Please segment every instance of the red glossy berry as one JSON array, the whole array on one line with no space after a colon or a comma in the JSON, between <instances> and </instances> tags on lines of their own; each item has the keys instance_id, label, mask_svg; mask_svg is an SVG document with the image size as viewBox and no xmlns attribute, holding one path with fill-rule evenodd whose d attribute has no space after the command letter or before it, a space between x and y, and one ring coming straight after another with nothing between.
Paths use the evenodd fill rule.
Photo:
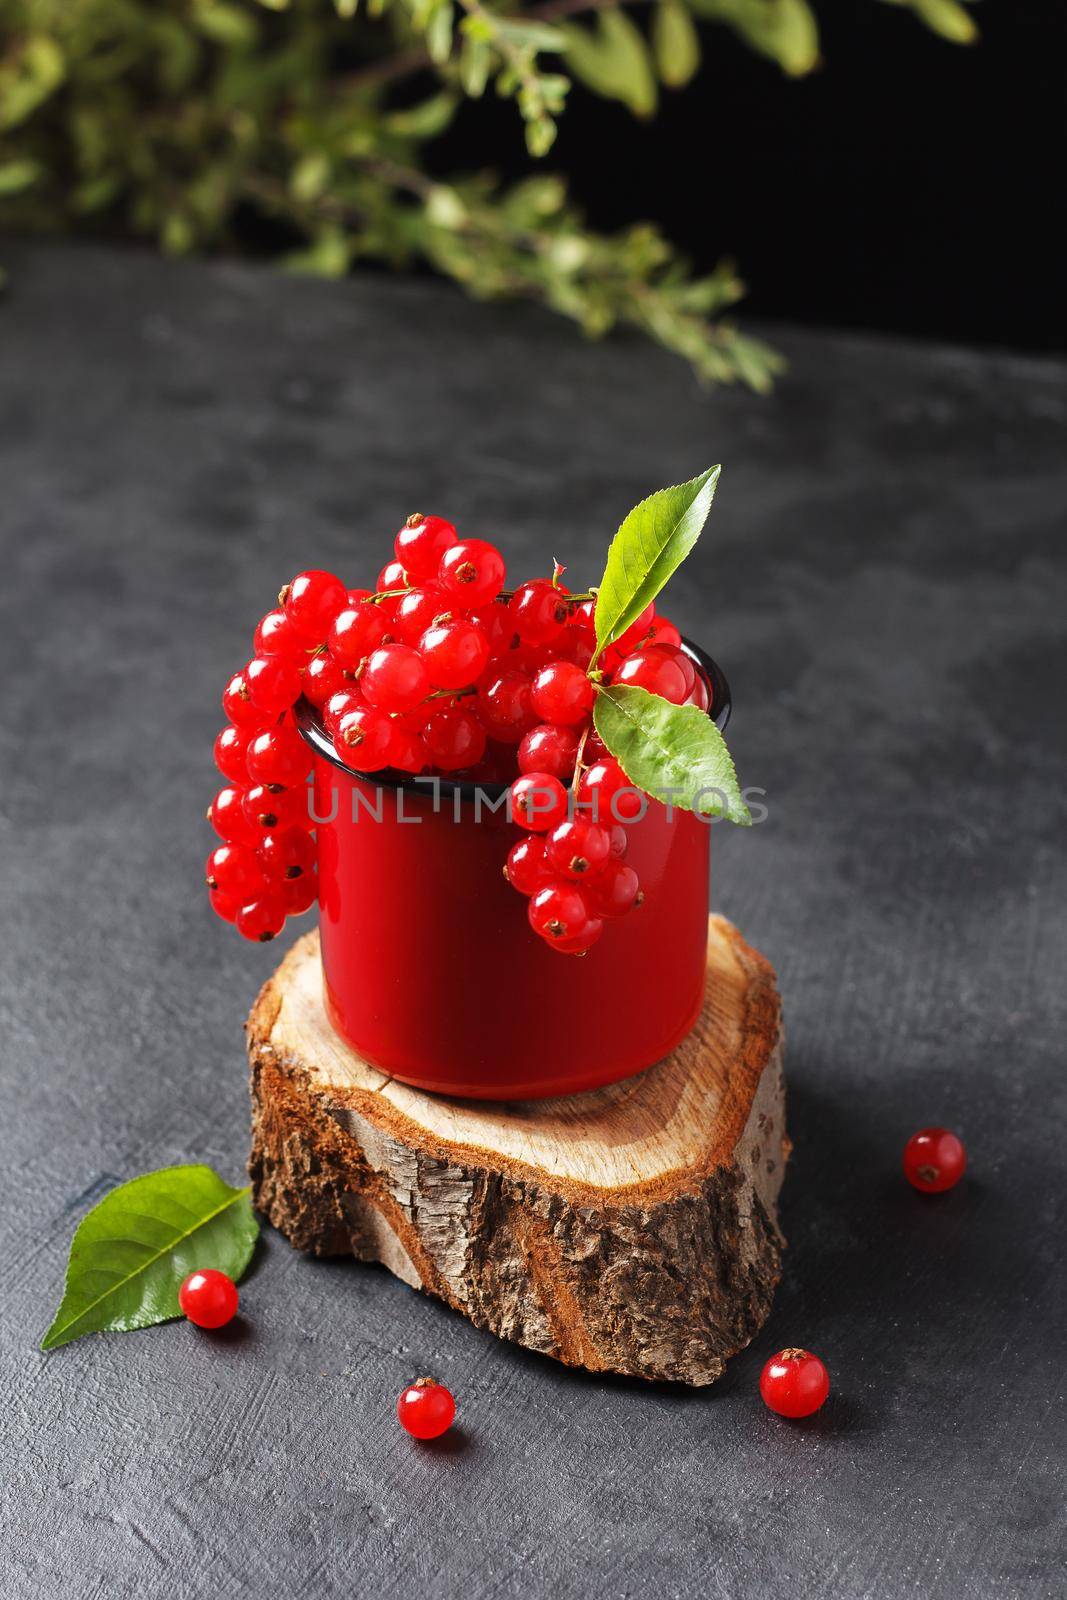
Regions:
<instances>
[{"instance_id":1,"label":"red glossy berry","mask_svg":"<svg viewBox=\"0 0 1067 1600\"><path fill-rule=\"evenodd\" d=\"M283 609L276 609L267 613L258 624L254 636L254 654L261 657L280 656L302 664L307 658L307 646L293 627Z\"/></svg>"},{"instance_id":2,"label":"red glossy berry","mask_svg":"<svg viewBox=\"0 0 1067 1600\"><path fill-rule=\"evenodd\" d=\"M360 707L345 713L339 720L335 740L336 750L344 761L358 771L369 772L380 770L390 764L392 736L392 724L388 714L371 707Z\"/></svg>"},{"instance_id":3,"label":"red glossy berry","mask_svg":"<svg viewBox=\"0 0 1067 1600\"><path fill-rule=\"evenodd\" d=\"M638 648L639 644L645 642L655 619L655 602L650 602L638 617L612 644L623 656Z\"/></svg>"},{"instance_id":4,"label":"red glossy berry","mask_svg":"<svg viewBox=\"0 0 1067 1600\"><path fill-rule=\"evenodd\" d=\"M653 646L627 656L613 674L614 684L640 687L676 705L680 705L686 700L695 680L691 665L680 651L666 646Z\"/></svg>"},{"instance_id":5,"label":"red glossy berry","mask_svg":"<svg viewBox=\"0 0 1067 1600\"><path fill-rule=\"evenodd\" d=\"M241 671L232 676L223 692L222 703L224 711L230 722L240 728L253 731L264 726L270 717L253 701L250 687L245 672Z\"/></svg>"},{"instance_id":6,"label":"red glossy berry","mask_svg":"<svg viewBox=\"0 0 1067 1600\"><path fill-rule=\"evenodd\" d=\"M967 1163L966 1150L961 1140L951 1131L936 1126L917 1131L907 1142L903 1156L903 1170L909 1182L917 1189L926 1193L940 1193L952 1188L963 1175Z\"/></svg>"},{"instance_id":7,"label":"red glossy berry","mask_svg":"<svg viewBox=\"0 0 1067 1600\"><path fill-rule=\"evenodd\" d=\"M593 684L579 666L567 661L556 661L542 668L532 682L532 702L534 709L545 722L573 726L584 722L591 712L594 696Z\"/></svg>"},{"instance_id":8,"label":"red glossy berry","mask_svg":"<svg viewBox=\"0 0 1067 1600\"><path fill-rule=\"evenodd\" d=\"M436 688L457 689L473 685L485 670L489 660L489 642L481 628L464 617L450 617L435 623L420 637L419 650L432 683Z\"/></svg>"},{"instance_id":9,"label":"red glossy berry","mask_svg":"<svg viewBox=\"0 0 1067 1600\"><path fill-rule=\"evenodd\" d=\"M178 1294L180 1308L189 1321L204 1329L216 1329L230 1322L237 1313L239 1297L235 1284L227 1274L214 1269L206 1269L189 1274L182 1283Z\"/></svg>"},{"instance_id":10,"label":"red glossy berry","mask_svg":"<svg viewBox=\"0 0 1067 1600\"><path fill-rule=\"evenodd\" d=\"M217 889L221 894L242 904L252 900L265 888L264 874L256 853L250 846L237 844L222 844L212 851L206 862L205 876L209 889Z\"/></svg>"},{"instance_id":11,"label":"red glossy berry","mask_svg":"<svg viewBox=\"0 0 1067 1600\"><path fill-rule=\"evenodd\" d=\"M628 848L628 835L626 826L616 823L611 825L608 830L611 842L611 859L616 860L622 860L626 856Z\"/></svg>"},{"instance_id":12,"label":"red glossy berry","mask_svg":"<svg viewBox=\"0 0 1067 1600\"><path fill-rule=\"evenodd\" d=\"M456 1412L455 1401L448 1389L431 1378L421 1378L403 1390L397 1401L397 1415L402 1427L413 1437L424 1441L439 1437L452 1425Z\"/></svg>"},{"instance_id":13,"label":"red glossy berry","mask_svg":"<svg viewBox=\"0 0 1067 1600\"><path fill-rule=\"evenodd\" d=\"M274 832L292 827L300 827L306 830L309 826L308 791L306 785L285 789L258 784L246 790L241 801L245 819L255 831L257 845L262 842L264 832Z\"/></svg>"},{"instance_id":14,"label":"red glossy berry","mask_svg":"<svg viewBox=\"0 0 1067 1600\"><path fill-rule=\"evenodd\" d=\"M209 898L212 909L222 919L230 923L234 923L241 908L241 903L237 900L222 894L217 890L210 889Z\"/></svg>"},{"instance_id":15,"label":"red glossy berry","mask_svg":"<svg viewBox=\"0 0 1067 1600\"><path fill-rule=\"evenodd\" d=\"M524 735L518 748L518 764L520 772L527 773L539 771L546 772L561 779L569 780L574 770L579 744L578 733L572 728L541 724Z\"/></svg>"},{"instance_id":16,"label":"red glossy berry","mask_svg":"<svg viewBox=\"0 0 1067 1600\"><path fill-rule=\"evenodd\" d=\"M567 811L567 792L557 778L546 772L534 772L521 776L512 783L510 790L510 812L512 820L532 832L546 832L565 819Z\"/></svg>"},{"instance_id":17,"label":"red glossy berry","mask_svg":"<svg viewBox=\"0 0 1067 1600\"><path fill-rule=\"evenodd\" d=\"M287 916L303 915L317 900L318 885L316 872L312 871L299 878L283 882L280 886Z\"/></svg>"},{"instance_id":18,"label":"red glossy berry","mask_svg":"<svg viewBox=\"0 0 1067 1600\"><path fill-rule=\"evenodd\" d=\"M623 915L641 903L642 897L637 873L621 859L609 859L605 866L593 879L585 890L590 912L596 916L609 918Z\"/></svg>"},{"instance_id":19,"label":"red glossy berry","mask_svg":"<svg viewBox=\"0 0 1067 1600\"><path fill-rule=\"evenodd\" d=\"M559 821L548 834L546 844L548 858L556 872L576 881L594 878L608 863L611 851L611 839L607 828L581 815Z\"/></svg>"},{"instance_id":20,"label":"red glossy berry","mask_svg":"<svg viewBox=\"0 0 1067 1600\"><path fill-rule=\"evenodd\" d=\"M277 717L291 706L301 693L301 674L295 663L281 656L254 657L249 663L244 674L254 704L269 717Z\"/></svg>"},{"instance_id":21,"label":"red glossy berry","mask_svg":"<svg viewBox=\"0 0 1067 1600\"><path fill-rule=\"evenodd\" d=\"M451 522L436 516L422 516L417 514L410 517L394 538L395 557L406 572L411 583L417 584L434 578L446 551L457 542L456 530Z\"/></svg>"},{"instance_id":22,"label":"red glossy berry","mask_svg":"<svg viewBox=\"0 0 1067 1600\"><path fill-rule=\"evenodd\" d=\"M309 570L299 574L280 592L279 601L295 633L311 645L318 645L324 641L335 618L347 605L347 588L334 574L320 570Z\"/></svg>"},{"instance_id":23,"label":"red glossy berry","mask_svg":"<svg viewBox=\"0 0 1067 1600\"><path fill-rule=\"evenodd\" d=\"M507 650L514 636L514 630L507 605L499 600L476 610L467 610L468 619L480 627L488 639L491 659L498 657Z\"/></svg>"},{"instance_id":24,"label":"red glossy berry","mask_svg":"<svg viewBox=\"0 0 1067 1600\"><path fill-rule=\"evenodd\" d=\"M364 707L365 703L361 694L355 684L350 684L330 697L323 709L323 723L331 738L336 740L338 728L341 718L349 711Z\"/></svg>"},{"instance_id":25,"label":"red glossy berry","mask_svg":"<svg viewBox=\"0 0 1067 1600\"><path fill-rule=\"evenodd\" d=\"M532 706L530 679L521 673L505 672L486 681L479 691L477 705L478 713L491 738L502 743L517 743L538 720Z\"/></svg>"},{"instance_id":26,"label":"red glossy berry","mask_svg":"<svg viewBox=\"0 0 1067 1600\"><path fill-rule=\"evenodd\" d=\"M760 1393L767 1406L779 1415L793 1419L809 1416L821 1407L829 1396L830 1383L827 1369L818 1357L803 1349L787 1348L772 1356L764 1366L760 1379Z\"/></svg>"},{"instance_id":27,"label":"red glossy berry","mask_svg":"<svg viewBox=\"0 0 1067 1600\"><path fill-rule=\"evenodd\" d=\"M433 712L426 721L421 731L421 742L427 764L445 773L475 767L481 761L486 749L486 733L481 723L472 713L461 707L447 706Z\"/></svg>"},{"instance_id":28,"label":"red glossy berry","mask_svg":"<svg viewBox=\"0 0 1067 1600\"><path fill-rule=\"evenodd\" d=\"M258 733L249 744L246 761L248 775L253 784L279 785L285 788L295 787L306 780L311 763L309 750L295 729L287 725L279 725Z\"/></svg>"},{"instance_id":29,"label":"red glossy berry","mask_svg":"<svg viewBox=\"0 0 1067 1600\"><path fill-rule=\"evenodd\" d=\"M681 635L675 624L665 617L657 615L654 619L650 628L642 640L642 647L646 648L653 645L660 645L678 648L681 644Z\"/></svg>"},{"instance_id":30,"label":"red glossy berry","mask_svg":"<svg viewBox=\"0 0 1067 1600\"><path fill-rule=\"evenodd\" d=\"M272 881L295 879L308 873L314 868L316 860L315 844L307 830L296 826L267 833L261 840L258 847L259 860Z\"/></svg>"},{"instance_id":31,"label":"red glossy berry","mask_svg":"<svg viewBox=\"0 0 1067 1600\"><path fill-rule=\"evenodd\" d=\"M603 823L628 822L641 817L647 808L647 798L630 783L617 760L609 756L590 765L582 774L578 788L578 803L588 807L593 820Z\"/></svg>"},{"instance_id":32,"label":"red glossy berry","mask_svg":"<svg viewBox=\"0 0 1067 1600\"><path fill-rule=\"evenodd\" d=\"M402 563L396 559L387 563L379 572L376 584L377 593L389 593L409 587L409 581L407 572Z\"/></svg>"},{"instance_id":33,"label":"red glossy berry","mask_svg":"<svg viewBox=\"0 0 1067 1600\"><path fill-rule=\"evenodd\" d=\"M590 639L595 640L595 600L591 599L579 603L571 610L569 626L578 632L585 635Z\"/></svg>"},{"instance_id":34,"label":"red glossy berry","mask_svg":"<svg viewBox=\"0 0 1067 1600\"><path fill-rule=\"evenodd\" d=\"M587 733L583 750L583 761L589 766L609 757L610 753L594 728Z\"/></svg>"},{"instance_id":35,"label":"red glossy berry","mask_svg":"<svg viewBox=\"0 0 1067 1600\"><path fill-rule=\"evenodd\" d=\"M220 839L228 843L243 844L255 848L258 844L261 836L258 829L247 817L243 808L244 791L240 787L229 785L219 790L208 809L207 816Z\"/></svg>"},{"instance_id":36,"label":"red glossy berry","mask_svg":"<svg viewBox=\"0 0 1067 1600\"><path fill-rule=\"evenodd\" d=\"M567 661L580 668L584 674L590 665L595 649L595 638L572 625L567 625L552 644L551 648L557 660Z\"/></svg>"},{"instance_id":37,"label":"red glossy berry","mask_svg":"<svg viewBox=\"0 0 1067 1600\"><path fill-rule=\"evenodd\" d=\"M564 593L545 578L525 582L517 588L510 602L509 609L515 630L524 643L534 645L547 644L557 637L566 623L569 615Z\"/></svg>"},{"instance_id":38,"label":"red glossy berry","mask_svg":"<svg viewBox=\"0 0 1067 1600\"><path fill-rule=\"evenodd\" d=\"M214 755L215 763L221 773L233 783L243 785L247 779L247 769L246 754L251 735L248 730L240 730L231 725L227 725L217 735L214 744Z\"/></svg>"},{"instance_id":39,"label":"red glossy berry","mask_svg":"<svg viewBox=\"0 0 1067 1600\"><path fill-rule=\"evenodd\" d=\"M335 618L329 630L328 641L330 654L343 669L357 669L368 655L384 641L389 631L389 624L379 605L364 601L353 607L346 606Z\"/></svg>"},{"instance_id":40,"label":"red glossy berry","mask_svg":"<svg viewBox=\"0 0 1067 1600\"><path fill-rule=\"evenodd\" d=\"M529 901L528 916L532 928L552 947L564 953L581 954L591 947L602 931L603 923L599 918L591 917L583 893L575 883L551 881L537 890Z\"/></svg>"},{"instance_id":41,"label":"red glossy berry","mask_svg":"<svg viewBox=\"0 0 1067 1600\"><path fill-rule=\"evenodd\" d=\"M422 772L428 764L424 749L417 730L403 726L399 719L393 719L388 765L399 771L412 774Z\"/></svg>"},{"instance_id":42,"label":"red glossy berry","mask_svg":"<svg viewBox=\"0 0 1067 1600\"><path fill-rule=\"evenodd\" d=\"M504 586L505 564L502 554L491 544L481 539L469 539L458 542L445 551L439 567L438 579L455 602L467 609L483 606L494 600Z\"/></svg>"},{"instance_id":43,"label":"red glossy berry","mask_svg":"<svg viewBox=\"0 0 1067 1600\"><path fill-rule=\"evenodd\" d=\"M238 932L249 941L262 943L271 941L282 931L286 917L286 906L284 897L278 884L273 884L270 888L239 909L235 921Z\"/></svg>"},{"instance_id":44,"label":"red glossy berry","mask_svg":"<svg viewBox=\"0 0 1067 1600\"><path fill-rule=\"evenodd\" d=\"M339 691L344 685L343 671L339 663L328 652L315 655L307 663L302 674L303 693L310 702L318 708L322 708L333 694Z\"/></svg>"},{"instance_id":45,"label":"red glossy berry","mask_svg":"<svg viewBox=\"0 0 1067 1600\"><path fill-rule=\"evenodd\" d=\"M427 698L432 686L426 665L419 651L410 646L399 643L384 644L370 654L361 671L359 678L359 688L368 705L390 713L408 712Z\"/></svg>"},{"instance_id":46,"label":"red glossy berry","mask_svg":"<svg viewBox=\"0 0 1067 1600\"><path fill-rule=\"evenodd\" d=\"M551 870L547 862L544 838L537 834L526 834L513 845L508 855L505 870L506 879L518 892L528 897L533 895L548 882L551 876Z\"/></svg>"},{"instance_id":47,"label":"red glossy berry","mask_svg":"<svg viewBox=\"0 0 1067 1600\"><path fill-rule=\"evenodd\" d=\"M390 629L403 643L416 646L423 634L437 618L450 611L451 601L441 586L435 583L429 583L411 589L398 599L391 620Z\"/></svg>"}]
</instances>

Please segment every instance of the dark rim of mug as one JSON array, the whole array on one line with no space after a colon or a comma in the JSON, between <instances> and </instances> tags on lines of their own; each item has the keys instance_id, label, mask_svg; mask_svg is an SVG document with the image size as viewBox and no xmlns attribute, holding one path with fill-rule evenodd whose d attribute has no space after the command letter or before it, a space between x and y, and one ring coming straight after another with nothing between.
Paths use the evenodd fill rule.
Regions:
<instances>
[{"instance_id":1,"label":"dark rim of mug","mask_svg":"<svg viewBox=\"0 0 1067 1600\"><path fill-rule=\"evenodd\" d=\"M387 770L365 773L345 763L338 755L322 723L319 710L302 696L294 705L294 718L301 734L317 755L348 775L377 787L408 790L427 797L432 793L459 793L461 798L472 799L478 793L491 800L502 798L509 784L452 779L440 774L413 775ZM687 638L682 638L682 648L705 677L711 697L708 714L722 733L728 724L732 707L729 684L721 668L707 653Z\"/></svg>"}]
</instances>

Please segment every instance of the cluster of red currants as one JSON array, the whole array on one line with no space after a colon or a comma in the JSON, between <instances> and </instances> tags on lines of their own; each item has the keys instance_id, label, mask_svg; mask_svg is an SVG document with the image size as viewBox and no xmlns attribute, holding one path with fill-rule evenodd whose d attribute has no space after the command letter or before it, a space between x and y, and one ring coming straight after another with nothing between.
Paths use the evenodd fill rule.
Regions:
<instances>
[{"instance_id":1,"label":"cluster of red currants","mask_svg":"<svg viewBox=\"0 0 1067 1600\"><path fill-rule=\"evenodd\" d=\"M560 581L563 568L506 593L504 557L486 540L459 538L452 524L437 516L412 516L395 538L394 557L380 572L375 590L349 589L333 574L310 570L294 578L256 629L253 658L229 683L222 700L230 722L215 741L216 760L227 781L208 815L223 841L207 861L213 907L252 940L274 937L288 914L308 908L316 896L306 797L309 756L291 715L301 694L315 706L340 758L358 772L439 773L485 783L511 783L512 817L530 832L511 852L506 870L510 882L530 899L530 924L557 950L583 954L600 934L604 917L618 916L641 901L636 875L625 863L626 823L642 813L645 804L592 729L592 707L601 681L637 685L676 704L709 705L708 685L683 650L677 628L650 605L619 639L597 654L594 620L595 596L571 594Z\"/></svg>"}]
</instances>

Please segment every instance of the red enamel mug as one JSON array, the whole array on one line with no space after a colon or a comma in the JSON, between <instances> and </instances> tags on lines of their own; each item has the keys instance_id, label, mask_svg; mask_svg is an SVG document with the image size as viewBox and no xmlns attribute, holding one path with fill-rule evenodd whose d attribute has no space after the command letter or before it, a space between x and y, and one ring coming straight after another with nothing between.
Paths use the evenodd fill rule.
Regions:
<instances>
[{"instance_id":1,"label":"red enamel mug","mask_svg":"<svg viewBox=\"0 0 1067 1600\"><path fill-rule=\"evenodd\" d=\"M301 700L296 713L301 732L314 751L314 813L318 850L320 933L326 1007L334 1029L365 1060L407 1084L453 1096L505 1100L540 1098L584 1091L628 1077L662 1059L687 1035L699 1015L705 986L710 827L709 820L650 800L644 816L630 823L627 860L638 872L645 898L639 909L607 923L599 942L582 958L555 953L528 927L526 899L508 885L502 872L509 847L521 834L505 815L506 786L355 772L339 760L314 708ZM729 688L720 669L688 641L684 646L709 686L710 714L722 729L730 714Z\"/></svg>"}]
</instances>

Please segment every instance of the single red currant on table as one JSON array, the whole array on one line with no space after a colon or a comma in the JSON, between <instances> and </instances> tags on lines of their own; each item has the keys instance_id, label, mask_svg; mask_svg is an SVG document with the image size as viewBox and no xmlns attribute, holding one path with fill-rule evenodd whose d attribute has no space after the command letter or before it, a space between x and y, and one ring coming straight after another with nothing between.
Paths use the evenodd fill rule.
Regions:
<instances>
[{"instance_id":1,"label":"single red currant on table","mask_svg":"<svg viewBox=\"0 0 1067 1600\"><path fill-rule=\"evenodd\" d=\"M206 1269L188 1274L179 1289L179 1305L188 1320L205 1329L217 1329L229 1323L237 1313L239 1300L237 1289L232 1279L225 1273L214 1269Z\"/></svg>"},{"instance_id":2,"label":"single red currant on table","mask_svg":"<svg viewBox=\"0 0 1067 1600\"><path fill-rule=\"evenodd\" d=\"M438 1437L447 1431L454 1419L456 1411L455 1401L449 1390L434 1379L423 1377L403 1389L397 1401L397 1415L402 1427L414 1438L425 1441Z\"/></svg>"},{"instance_id":3,"label":"single red currant on table","mask_svg":"<svg viewBox=\"0 0 1067 1600\"><path fill-rule=\"evenodd\" d=\"M963 1175L967 1162L965 1146L953 1132L933 1126L916 1132L907 1142L903 1156L903 1170L908 1180L916 1189L926 1193L939 1193L952 1189Z\"/></svg>"},{"instance_id":4,"label":"single red currant on table","mask_svg":"<svg viewBox=\"0 0 1067 1600\"><path fill-rule=\"evenodd\" d=\"M829 1375L822 1361L810 1352L797 1348L787 1348L772 1356L764 1366L760 1379L760 1393L768 1407L781 1416L793 1419L805 1418L820 1409L829 1395L830 1385Z\"/></svg>"}]
</instances>

